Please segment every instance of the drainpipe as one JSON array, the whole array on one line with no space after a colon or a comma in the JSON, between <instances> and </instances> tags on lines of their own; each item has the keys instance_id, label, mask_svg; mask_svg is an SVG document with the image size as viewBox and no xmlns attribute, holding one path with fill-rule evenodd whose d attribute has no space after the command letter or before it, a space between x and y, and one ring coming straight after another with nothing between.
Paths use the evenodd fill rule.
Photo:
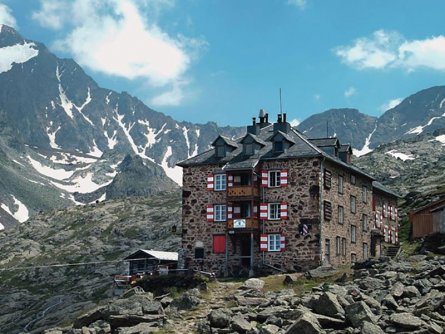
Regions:
<instances>
[{"instance_id":1,"label":"drainpipe","mask_svg":"<svg viewBox=\"0 0 445 334\"><path fill-rule=\"evenodd\" d=\"M320 168L319 186L320 192L319 201L320 229L320 265L324 264L323 263L323 245L324 241L323 237L323 233L324 217L323 213L324 209L323 204L323 193L324 173L324 168L325 158L323 157L321 161Z\"/></svg>"},{"instance_id":2,"label":"drainpipe","mask_svg":"<svg viewBox=\"0 0 445 334\"><path fill-rule=\"evenodd\" d=\"M253 255L254 247L254 236L252 231L250 234L250 255L251 253L250 260L250 264L249 277L253 277L254 275L253 264L254 266L254 253Z\"/></svg>"},{"instance_id":3,"label":"drainpipe","mask_svg":"<svg viewBox=\"0 0 445 334\"><path fill-rule=\"evenodd\" d=\"M224 272L224 276L227 277L228 277L228 241L229 235L226 229L225 246L225 257Z\"/></svg>"}]
</instances>

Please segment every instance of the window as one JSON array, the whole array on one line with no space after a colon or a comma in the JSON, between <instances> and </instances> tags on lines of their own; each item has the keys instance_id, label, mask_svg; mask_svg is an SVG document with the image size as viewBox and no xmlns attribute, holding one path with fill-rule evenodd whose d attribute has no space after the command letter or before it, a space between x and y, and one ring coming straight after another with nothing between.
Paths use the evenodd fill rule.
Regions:
<instances>
[{"instance_id":1,"label":"window","mask_svg":"<svg viewBox=\"0 0 445 334\"><path fill-rule=\"evenodd\" d=\"M268 178L269 182L268 186L271 187L280 187L280 171L269 171L269 176Z\"/></svg>"},{"instance_id":2,"label":"window","mask_svg":"<svg viewBox=\"0 0 445 334\"><path fill-rule=\"evenodd\" d=\"M274 151L277 152L283 152L284 150L284 148L283 141L278 141L274 142Z\"/></svg>"},{"instance_id":3,"label":"window","mask_svg":"<svg viewBox=\"0 0 445 334\"><path fill-rule=\"evenodd\" d=\"M213 238L213 253L217 254L220 253L225 253L226 247L226 236L224 235L214 235Z\"/></svg>"},{"instance_id":4,"label":"window","mask_svg":"<svg viewBox=\"0 0 445 334\"><path fill-rule=\"evenodd\" d=\"M248 155L252 155L254 152L253 148L253 144L249 143L250 144L245 144L245 154Z\"/></svg>"},{"instance_id":5,"label":"window","mask_svg":"<svg viewBox=\"0 0 445 334\"><path fill-rule=\"evenodd\" d=\"M330 261L330 253L331 255L330 248L330 239L325 239L325 258L329 263Z\"/></svg>"},{"instance_id":6,"label":"window","mask_svg":"<svg viewBox=\"0 0 445 334\"><path fill-rule=\"evenodd\" d=\"M342 256L346 256L346 238L342 238L341 243L342 243L341 248L342 246Z\"/></svg>"},{"instance_id":7,"label":"window","mask_svg":"<svg viewBox=\"0 0 445 334\"><path fill-rule=\"evenodd\" d=\"M352 174L350 176L350 183L353 185L357 184L356 183L356 176Z\"/></svg>"},{"instance_id":8,"label":"window","mask_svg":"<svg viewBox=\"0 0 445 334\"><path fill-rule=\"evenodd\" d=\"M226 221L226 205L215 205L214 208L214 220L217 221Z\"/></svg>"},{"instance_id":9,"label":"window","mask_svg":"<svg viewBox=\"0 0 445 334\"><path fill-rule=\"evenodd\" d=\"M351 225L351 243L356 243L356 227L355 225Z\"/></svg>"},{"instance_id":10,"label":"window","mask_svg":"<svg viewBox=\"0 0 445 334\"><path fill-rule=\"evenodd\" d=\"M200 247L196 247L195 250L195 259L203 259L204 257L204 248Z\"/></svg>"},{"instance_id":11,"label":"window","mask_svg":"<svg viewBox=\"0 0 445 334\"><path fill-rule=\"evenodd\" d=\"M222 191L226 190L226 174L215 174L214 179L215 177L215 183L214 187L215 191Z\"/></svg>"},{"instance_id":12,"label":"window","mask_svg":"<svg viewBox=\"0 0 445 334\"><path fill-rule=\"evenodd\" d=\"M268 219L273 220L280 219L280 203L269 203L268 206Z\"/></svg>"},{"instance_id":13,"label":"window","mask_svg":"<svg viewBox=\"0 0 445 334\"><path fill-rule=\"evenodd\" d=\"M343 206L338 206L338 223L340 224L344 224L344 210Z\"/></svg>"},{"instance_id":14,"label":"window","mask_svg":"<svg viewBox=\"0 0 445 334\"><path fill-rule=\"evenodd\" d=\"M368 254L368 245L367 243L363 243L363 258L364 260L368 259L369 255Z\"/></svg>"},{"instance_id":15,"label":"window","mask_svg":"<svg viewBox=\"0 0 445 334\"><path fill-rule=\"evenodd\" d=\"M216 148L216 156L219 157L225 157L225 146L223 145L217 145Z\"/></svg>"},{"instance_id":16,"label":"window","mask_svg":"<svg viewBox=\"0 0 445 334\"><path fill-rule=\"evenodd\" d=\"M356 197L351 195L350 198L350 209L351 213L356 213Z\"/></svg>"},{"instance_id":17,"label":"window","mask_svg":"<svg viewBox=\"0 0 445 334\"><path fill-rule=\"evenodd\" d=\"M341 238L337 236L336 239L336 256L339 256L341 253Z\"/></svg>"},{"instance_id":18,"label":"window","mask_svg":"<svg viewBox=\"0 0 445 334\"><path fill-rule=\"evenodd\" d=\"M327 170L325 170L324 173L324 186L326 189L330 189L331 187L331 183L332 175L331 171Z\"/></svg>"},{"instance_id":19,"label":"window","mask_svg":"<svg viewBox=\"0 0 445 334\"><path fill-rule=\"evenodd\" d=\"M332 207L331 202L327 201L325 201L323 202L324 206L324 219L328 221L330 221L332 218Z\"/></svg>"},{"instance_id":20,"label":"window","mask_svg":"<svg viewBox=\"0 0 445 334\"><path fill-rule=\"evenodd\" d=\"M368 201L368 190L366 186L363 186L362 189L362 201L365 203L369 202Z\"/></svg>"},{"instance_id":21,"label":"window","mask_svg":"<svg viewBox=\"0 0 445 334\"><path fill-rule=\"evenodd\" d=\"M365 214L363 214L362 217L362 230L366 232L367 230L368 232L368 216Z\"/></svg>"},{"instance_id":22,"label":"window","mask_svg":"<svg viewBox=\"0 0 445 334\"><path fill-rule=\"evenodd\" d=\"M280 242L281 237L280 234L269 234L268 239L268 251L281 251Z\"/></svg>"},{"instance_id":23,"label":"window","mask_svg":"<svg viewBox=\"0 0 445 334\"><path fill-rule=\"evenodd\" d=\"M338 178L338 192L339 194L343 194L344 189L343 176L339 175Z\"/></svg>"},{"instance_id":24,"label":"window","mask_svg":"<svg viewBox=\"0 0 445 334\"><path fill-rule=\"evenodd\" d=\"M356 263L356 254L355 253L351 253L351 262L352 264Z\"/></svg>"}]
</instances>

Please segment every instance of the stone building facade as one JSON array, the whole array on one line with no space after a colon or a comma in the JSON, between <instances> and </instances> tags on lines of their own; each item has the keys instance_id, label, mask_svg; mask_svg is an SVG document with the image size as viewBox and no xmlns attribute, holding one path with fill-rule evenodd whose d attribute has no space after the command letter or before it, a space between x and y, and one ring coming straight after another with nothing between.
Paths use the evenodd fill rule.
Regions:
<instances>
[{"instance_id":1,"label":"stone building facade","mask_svg":"<svg viewBox=\"0 0 445 334\"><path fill-rule=\"evenodd\" d=\"M351 164L351 148L347 145L343 145L335 138L310 140L286 123L286 116L279 115L277 123L269 123L267 114L262 113L258 122L254 119L253 124L247 127L247 135L235 141L220 136L212 143L213 149L181 162L183 170L182 244L186 267L223 275L252 274L259 270L280 271L298 271L311 269L323 263L338 265L366 259L371 253L371 236L375 221L373 202L373 178Z\"/></svg>"}]
</instances>

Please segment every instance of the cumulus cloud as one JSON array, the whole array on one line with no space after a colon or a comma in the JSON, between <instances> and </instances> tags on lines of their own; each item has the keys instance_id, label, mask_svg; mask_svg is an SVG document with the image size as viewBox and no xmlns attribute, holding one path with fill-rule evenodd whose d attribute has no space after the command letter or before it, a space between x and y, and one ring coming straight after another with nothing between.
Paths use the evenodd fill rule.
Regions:
<instances>
[{"instance_id":1,"label":"cumulus cloud","mask_svg":"<svg viewBox=\"0 0 445 334\"><path fill-rule=\"evenodd\" d=\"M294 6L300 9L304 9L307 3L307 0L288 0L286 4Z\"/></svg>"},{"instance_id":2,"label":"cumulus cloud","mask_svg":"<svg viewBox=\"0 0 445 334\"><path fill-rule=\"evenodd\" d=\"M172 0L105 0L41 0L41 9L33 14L33 18L42 25L52 29L68 28L68 32L65 36L54 43L54 48L70 53L77 62L93 70L109 75L131 79L144 79L151 87L174 87L170 92L175 98L166 99L166 93L158 97L160 101L174 101L177 105L184 97L185 77L194 57L205 44L202 40L181 36L171 36L160 28L150 14L154 12L159 12L162 6L172 6Z\"/></svg>"},{"instance_id":3,"label":"cumulus cloud","mask_svg":"<svg viewBox=\"0 0 445 334\"><path fill-rule=\"evenodd\" d=\"M4 4L0 3L0 24L4 24L15 28L17 27L16 20L12 14L12 13L9 7Z\"/></svg>"},{"instance_id":4,"label":"cumulus cloud","mask_svg":"<svg viewBox=\"0 0 445 334\"><path fill-rule=\"evenodd\" d=\"M436 70L445 71L445 37L441 35L436 37L427 38L422 40L407 40L399 32L379 30L373 33L371 37L362 37L355 40L351 45L341 46L335 49L336 55L346 64L357 69L373 69L396 68L402 68L408 71L412 71L418 68L428 68Z\"/></svg>"},{"instance_id":5,"label":"cumulus cloud","mask_svg":"<svg viewBox=\"0 0 445 334\"><path fill-rule=\"evenodd\" d=\"M349 86L349 88L345 90L344 95L344 96L348 98L356 94L357 92L356 88L351 86L350 88Z\"/></svg>"},{"instance_id":6,"label":"cumulus cloud","mask_svg":"<svg viewBox=\"0 0 445 334\"><path fill-rule=\"evenodd\" d=\"M402 98L394 98L396 99L392 99L381 105L379 109L382 112L384 112L395 107L401 103L402 102Z\"/></svg>"},{"instance_id":7,"label":"cumulus cloud","mask_svg":"<svg viewBox=\"0 0 445 334\"><path fill-rule=\"evenodd\" d=\"M185 96L184 90L188 82L186 81L179 81L172 84L170 89L152 98L150 102L152 105L159 106L178 106L183 100Z\"/></svg>"}]
</instances>

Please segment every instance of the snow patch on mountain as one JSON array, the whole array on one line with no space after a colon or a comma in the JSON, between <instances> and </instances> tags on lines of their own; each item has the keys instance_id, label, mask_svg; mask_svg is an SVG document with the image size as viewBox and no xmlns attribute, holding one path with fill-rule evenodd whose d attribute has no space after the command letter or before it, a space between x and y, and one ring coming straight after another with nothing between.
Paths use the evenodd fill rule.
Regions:
<instances>
[{"instance_id":1,"label":"snow patch on mountain","mask_svg":"<svg viewBox=\"0 0 445 334\"><path fill-rule=\"evenodd\" d=\"M87 154L92 156L95 157L99 158L101 157L103 153L98 147L96 143L95 139L93 139L93 146Z\"/></svg>"},{"instance_id":2,"label":"snow patch on mountain","mask_svg":"<svg viewBox=\"0 0 445 334\"><path fill-rule=\"evenodd\" d=\"M29 212L26 206L19 200L13 195L11 195L13 199L14 203L13 205L18 207L17 211L11 212L11 211L8 206L2 203L1 203L0 207L10 215L15 218L15 219L21 223L26 222L29 218Z\"/></svg>"},{"instance_id":3,"label":"snow patch on mountain","mask_svg":"<svg viewBox=\"0 0 445 334\"><path fill-rule=\"evenodd\" d=\"M445 113L440 116L433 117L429 120L427 124L422 126L422 125L415 127L407 131L405 134L421 134L425 128L431 125L435 120L445 117Z\"/></svg>"},{"instance_id":4,"label":"snow patch on mountain","mask_svg":"<svg viewBox=\"0 0 445 334\"><path fill-rule=\"evenodd\" d=\"M20 64L24 63L37 56L39 52L38 50L33 48L36 45L33 43L29 43L25 42L24 44L18 44L11 46L0 48L0 73L8 72L12 68L13 64Z\"/></svg>"},{"instance_id":5,"label":"snow patch on mountain","mask_svg":"<svg viewBox=\"0 0 445 334\"><path fill-rule=\"evenodd\" d=\"M441 109L445 103L445 98L442 100L441 101L439 105L439 109Z\"/></svg>"},{"instance_id":6,"label":"snow patch on mountain","mask_svg":"<svg viewBox=\"0 0 445 334\"><path fill-rule=\"evenodd\" d=\"M82 194L87 193L93 192L100 188L105 186L111 183L112 179L102 184L98 184L93 181L93 173L89 172L84 175L85 176L80 175L74 178L68 182L68 184L52 181L51 182L53 185L67 192L72 193L77 192Z\"/></svg>"},{"instance_id":7,"label":"snow patch on mountain","mask_svg":"<svg viewBox=\"0 0 445 334\"><path fill-rule=\"evenodd\" d=\"M52 162L60 164L67 164L65 165L83 163L90 164L95 162L99 159L95 158L79 156L63 152L59 152L61 153L56 153L59 155L53 155L49 158Z\"/></svg>"},{"instance_id":8,"label":"snow patch on mountain","mask_svg":"<svg viewBox=\"0 0 445 334\"><path fill-rule=\"evenodd\" d=\"M414 156L410 154L406 154L399 152L396 151L398 150L391 150L387 152L385 152L385 153L403 161L410 160L414 160L415 158Z\"/></svg>"},{"instance_id":9,"label":"snow patch on mountain","mask_svg":"<svg viewBox=\"0 0 445 334\"><path fill-rule=\"evenodd\" d=\"M445 145L445 135L440 135L436 137L435 136L435 140L440 142Z\"/></svg>"},{"instance_id":10,"label":"snow patch on mountain","mask_svg":"<svg viewBox=\"0 0 445 334\"><path fill-rule=\"evenodd\" d=\"M0 223L0 231L5 229L3 224ZM1 29L0 31L1 33Z\"/></svg>"},{"instance_id":11,"label":"snow patch on mountain","mask_svg":"<svg viewBox=\"0 0 445 334\"><path fill-rule=\"evenodd\" d=\"M353 154L358 157L359 157L368 153L372 152L373 150L369 148L372 136L375 132L377 129L377 122L374 129L370 134L369 134L365 141L365 143L361 150L353 149Z\"/></svg>"},{"instance_id":12,"label":"snow patch on mountain","mask_svg":"<svg viewBox=\"0 0 445 334\"><path fill-rule=\"evenodd\" d=\"M74 173L74 171L67 171L63 169L56 169L46 166L42 165L39 161L35 160L28 155L27 156L27 157L33 168L39 173L50 178L58 180L65 180L71 177Z\"/></svg>"},{"instance_id":13,"label":"snow patch on mountain","mask_svg":"<svg viewBox=\"0 0 445 334\"><path fill-rule=\"evenodd\" d=\"M110 138L108 135L106 131L104 131L104 135L107 139L107 145L110 150L112 150L118 142L117 138L116 140L117 131L115 130L114 130L113 134Z\"/></svg>"},{"instance_id":14,"label":"snow patch on mountain","mask_svg":"<svg viewBox=\"0 0 445 334\"><path fill-rule=\"evenodd\" d=\"M172 156L172 147L168 145L167 150L161 163L161 166L164 170L168 177L169 177L180 186L182 185L182 168L178 166L173 167L169 167L168 163L168 159Z\"/></svg>"},{"instance_id":15,"label":"snow patch on mountain","mask_svg":"<svg viewBox=\"0 0 445 334\"><path fill-rule=\"evenodd\" d=\"M54 132L51 132L51 128L49 127L47 127L47 134L50 142L50 146L55 149L59 149L61 148L60 146L56 144L55 139L57 132L61 129L60 125Z\"/></svg>"}]
</instances>

